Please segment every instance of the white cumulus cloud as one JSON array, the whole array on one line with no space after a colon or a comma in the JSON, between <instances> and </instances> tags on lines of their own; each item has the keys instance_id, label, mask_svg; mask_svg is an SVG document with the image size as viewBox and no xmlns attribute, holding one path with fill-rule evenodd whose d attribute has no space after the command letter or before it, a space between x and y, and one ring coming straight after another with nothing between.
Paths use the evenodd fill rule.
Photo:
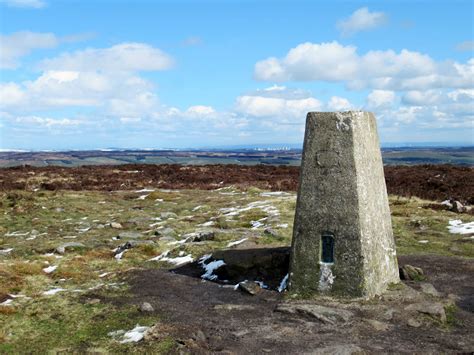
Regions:
<instances>
[{"instance_id":1,"label":"white cumulus cloud","mask_svg":"<svg viewBox=\"0 0 474 355\"><path fill-rule=\"evenodd\" d=\"M339 21L336 26L343 36L348 36L356 33L361 31L373 29L382 25L387 22L387 16L382 12L371 12L367 7L363 7L358 9L347 18Z\"/></svg>"},{"instance_id":2,"label":"white cumulus cloud","mask_svg":"<svg viewBox=\"0 0 474 355\"><path fill-rule=\"evenodd\" d=\"M257 62L255 66L254 76L257 80L278 82L289 81L316 81L343 82L350 90L374 89L399 91L414 90L422 90L438 88L471 88L474 84L474 59L470 59L465 64L452 61L437 62L428 55L403 49L398 53L392 50L378 51L370 51L361 55L354 46L346 46L334 41L329 43L316 44L307 42L290 49L285 57L278 59L273 57Z\"/></svg>"}]
</instances>

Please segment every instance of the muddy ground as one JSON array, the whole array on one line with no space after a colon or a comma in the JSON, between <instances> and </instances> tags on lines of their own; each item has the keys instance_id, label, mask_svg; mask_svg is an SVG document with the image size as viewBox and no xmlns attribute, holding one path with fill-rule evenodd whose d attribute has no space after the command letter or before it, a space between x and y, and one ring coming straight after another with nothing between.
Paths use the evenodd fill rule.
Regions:
<instances>
[{"instance_id":1,"label":"muddy ground","mask_svg":"<svg viewBox=\"0 0 474 355\"><path fill-rule=\"evenodd\" d=\"M178 348L195 353L249 354L266 353L290 354L305 353L337 354L394 352L399 353L468 353L474 349L474 308L474 265L470 259L436 256L403 256L399 258L400 267L406 264L418 265L424 269L427 279L442 295L440 299L413 291L420 288L420 283L411 281L406 284L410 287L403 290L389 292L387 296L375 302L337 302L325 300L292 301L299 305L323 305L344 313L330 323L314 317L309 313L292 314L284 311L288 301L280 292L262 290L254 297L238 290L190 276L159 270L142 270L129 273L128 280L132 287L132 296L126 302L137 305L145 301L150 303L163 318L162 325L157 325L154 331L157 337L169 335L178 340ZM442 325L432 317L407 310L410 304L422 302L436 303L448 296L456 300L458 308L450 316L456 319L447 326ZM345 311L350 312L346 318Z\"/></svg>"},{"instance_id":2,"label":"muddy ground","mask_svg":"<svg viewBox=\"0 0 474 355\"><path fill-rule=\"evenodd\" d=\"M232 185L245 188L251 186L269 190L296 191L298 185L299 167L257 165L257 166L226 165L191 166L173 165L133 165L117 166L85 166L73 168L51 167L36 168L27 166L0 169L0 190L6 191L14 189L27 190L39 189L54 190L99 190L103 191L132 190L145 187L172 189L212 189ZM419 165L417 166L385 166L385 176L389 194L408 197L416 196L423 199L441 201L452 198L468 204L474 204L474 168L448 165Z\"/></svg>"}]
</instances>

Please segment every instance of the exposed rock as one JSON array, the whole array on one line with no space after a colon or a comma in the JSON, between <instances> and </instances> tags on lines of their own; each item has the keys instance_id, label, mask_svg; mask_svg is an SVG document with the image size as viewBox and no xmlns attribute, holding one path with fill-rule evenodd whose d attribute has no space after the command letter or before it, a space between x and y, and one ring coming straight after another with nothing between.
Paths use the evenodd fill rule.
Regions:
<instances>
[{"instance_id":1,"label":"exposed rock","mask_svg":"<svg viewBox=\"0 0 474 355\"><path fill-rule=\"evenodd\" d=\"M435 297L440 297L441 295L435 288L432 284L428 283L421 283L420 286L423 293L431 295Z\"/></svg>"},{"instance_id":2,"label":"exposed rock","mask_svg":"<svg viewBox=\"0 0 474 355\"><path fill-rule=\"evenodd\" d=\"M58 207L54 209L54 211L60 213L65 211L65 209L60 207Z\"/></svg>"},{"instance_id":3,"label":"exposed rock","mask_svg":"<svg viewBox=\"0 0 474 355\"><path fill-rule=\"evenodd\" d=\"M407 322L407 324L411 327L417 328L421 326L423 324L417 320L413 318L409 318Z\"/></svg>"},{"instance_id":4,"label":"exposed rock","mask_svg":"<svg viewBox=\"0 0 474 355\"><path fill-rule=\"evenodd\" d=\"M62 254L64 254L67 250L71 250L83 248L87 247L82 243L78 242L77 242L67 242L69 243L65 243L59 246L55 249L57 253Z\"/></svg>"},{"instance_id":5,"label":"exposed rock","mask_svg":"<svg viewBox=\"0 0 474 355\"><path fill-rule=\"evenodd\" d=\"M160 236L164 236L169 237L176 236L177 234L174 229L168 227L166 228L160 229L156 231L155 230L155 235Z\"/></svg>"},{"instance_id":6,"label":"exposed rock","mask_svg":"<svg viewBox=\"0 0 474 355\"><path fill-rule=\"evenodd\" d=\"M280 312L291 314L299 314L307 316L314 318L323 323L332 324L348 322L352 317L353 313L347 310L341 309L332 308L315 304L299 304L283 303L278 305L275 311Z\"/></svg>"},{"instance_id":7,"label":"exposed rock","mask_svg":"<svg viewBox=\"0 0 474 355\"><path fill-rule=\"evenodd\" d=\"M459 201L455 200L451 200L452 206L451 210L454 212L458 213L462 213L466 212L466 209Z\"/></svg>"},{"instance_id":8,"label":"exposed rock","mask_svg":"<svg viewBox=\"0 0 474 355\"><path fill-rule=\"evenodd\" d=\"M120 240L121 239L135 239L144 237L144 235L138 232L130 231L122 231L124 232L120 232L118 236Z\"/></svg>"},{"instance_id":9,"label":"exposed rock","mask_svg":"<svg viewBox=\"0 0 474 355\"><path fill-rule=\"evenodd\" d=\"M240 283L239 282L238 288L243 291L251 295L255 295L261 291L261 290L260 286L256 283L251 281L245 281Z\"/></svg>"},{"instance_id":10,"label":"exposed rock","mask_svg":"<svg viewBox=\"0 0 474 355\"><path fill-rule=\"evenodd\" d=\"M154 308L153 307L150 303L146 302L143 302L140 306L140 308L139 308L141 312L154 312Z\"/></svg>"},{"instance_id":11,"label":"exposed rock","mask_svg":"<svg viewBox=\"0 0 474 355\"><path fill-rule=\"evenodd\" d=\"M111 228L117 229L121 229L123 228L121 224L117 222L112 222L109 224Z\"/></svg>"},{"instance_id":12,"label":"exposed rock","mask_svg":"<svg viewBox=\"0 0 474 355\"><path fill-rule=\"evenodd\" d=\"M375 330L380 331L387 331L390 327L390 325L386 323L382 322L372 319L367 319L366 322L372 326Z\"/></svg>"},{"instance_id":13,"label":"exposed rock","mask_svg":"<svg viewBox=\"0 0 474 355\"><path fill-rule=\"evenodd\" d=\"M176 213L170 212L162 212L160 216L163 219L176 218L178 217Z\"/></svg>"},{"instance_id":14,"label":"exposed rock","mask_svg":"<svg viewBox=\"0 0 474 355\"><path fill-rule=\"evenodd\" d=\"M195 242L210 241L214 240L216 234L212 231L206 230L200 230L202 231L198 231L191 233L190 233L183 235L183 239L187 239L189 243L190 242Z\"/></svg>"},{"instance_id":15,"label":"exposed rock","mask_svg":"<svg viewBox=\"0 0 474 355\"><path fill-rule=\"evenodd\" d=\"M393 319L394 313L395 313L395 309L392 308L387 310L383 313L382 317L383 319L388 321Z\"/></svg>"},{"instance_id":16,"label":"exposed rock","mask_svg":"<svg viewBox=\"0 0 474 355\"><path fill-rule=\"evenodd\" d=\"M439 303L425 302L420 302L422 303L417 303L409 305L410 306L405 307L405 310L410 311L417 311L417 312L429 315L439 320L444 323L445 321L446 323L446 315L443 304Z\"/></svg>"},{"instance_id":17,"label":"exposed rock","mask_svg":"<svg viewBox=\"0 0 474 355\"><path fill-rule=\"evenodd\" d=\"M422 269L421 268L412 266L407 264L408 265L406 265L399 269L400 273L400 278L403 280L414 280L419 281L424 279L424 273Z\"/></svg>"}]
</instances>

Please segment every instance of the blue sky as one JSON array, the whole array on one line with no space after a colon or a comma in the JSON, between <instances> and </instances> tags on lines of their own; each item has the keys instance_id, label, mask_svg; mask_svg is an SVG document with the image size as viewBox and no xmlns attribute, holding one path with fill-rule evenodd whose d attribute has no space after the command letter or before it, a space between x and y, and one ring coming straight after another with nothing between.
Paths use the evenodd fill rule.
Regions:
<instances>
[{"instance_id":1,"label":"blue sky","mask_svg":"<svg viewBox=\"0 0 474 355\"><path fill-rule=\"evenodd\" d=\"M258 144L302 144L305 116L308 111L328 111L360 109L373 111L377 117L382 144L436 142L448 144L474 144L474 58L473 1L249 1L143 1L108 1L0 0L0 149L87 149L111 147L132 148L192 147Z\"/></svg>"}]
</instances>

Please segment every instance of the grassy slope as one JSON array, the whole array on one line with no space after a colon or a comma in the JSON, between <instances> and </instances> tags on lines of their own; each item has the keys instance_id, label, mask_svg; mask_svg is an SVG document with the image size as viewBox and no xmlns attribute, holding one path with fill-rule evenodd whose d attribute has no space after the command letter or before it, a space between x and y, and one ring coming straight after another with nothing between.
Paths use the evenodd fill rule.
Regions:
<instances>
[{"instance_id":1,"label":"grassy slope","mask_svg":"<svg viewBox=\"0 0 474 355\"><path fill-rule=\"evenodd\" d=\"M212 221L216 237L214 241L196 245L189 244L181 245L171 252L171 256L178 256L179 252L190 253L195 258L224 247L230 242L246 238L260 244L278 246L290 244L295 200L295 195L263 196L257 188L245 192L229 188L216 191L184 190L180 191L122 192L12 192L0 194L0 249L14 248L10 254L0 257L0 298L7 294L23 295L28 297L14 299L12 306L0 306L0 352L7 353L25 352L42 353L49 351L144 352L150 349L166 352L175 343L170 339L129 345L120 343L107 334L112 331L132 329L136 324L149 325L161 321L156 317L142 313L135 307L123 306L119 299L127 296L127 285L121 281L121 273L134 268L152 268L170 266L148 260L171 248L154 234L172 227L176 239L199 228L199 224ZM474 220L472 216L423 208L428 201L390 197L398 254L428 253L474 257L474 241L466 236L449 234L446 227L450 219L461 219L465 222ZM140 232L141 237L133 240L148 241L125 252L122 260L114 259L112 250L128 239L112 240L122 231ZM86 247L68 251L63 255L49 254L59 245L71 241L83 243ZM263 201L260 207L248 209L235 216L223 216L222 208L243 208L257 201ZM278 238L263 234L264 227L252 229L251 222L266 217L262 222L278 231ZM59 287L66 290L52 296L42 295L45 290ZM157 219L162 212L174 212L178 217ZM42 269L51 265L59 266L52 274L46 274ZM124 229L112 229L109 222L120 222ZM278 210L276 214L264 206L273 206ZM420 240L428 240L424 245ZM137 197L146 195L142 200Z\"/></svg>"}]
</instances>

